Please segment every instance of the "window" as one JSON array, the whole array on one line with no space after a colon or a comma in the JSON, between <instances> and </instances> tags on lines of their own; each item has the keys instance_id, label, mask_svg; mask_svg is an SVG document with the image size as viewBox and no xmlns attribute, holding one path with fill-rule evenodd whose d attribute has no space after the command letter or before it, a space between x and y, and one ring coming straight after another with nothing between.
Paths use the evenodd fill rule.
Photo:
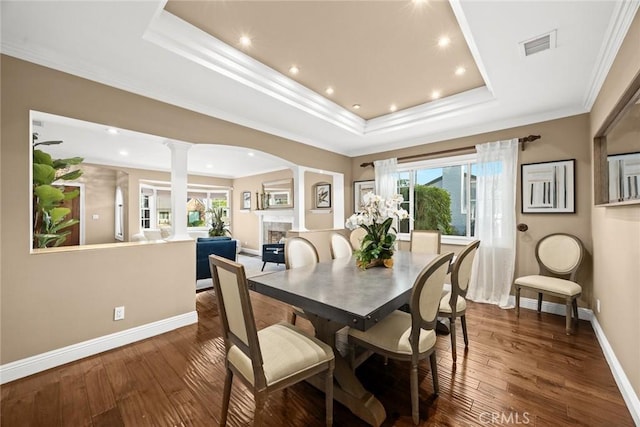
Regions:
<instances>
[{"instance_id":1,"label":"window","mask_svg":"<svg viewBox=\"0 0 640 427\"><path fill-rule=\"evenodd\" d=\"M230 223L229 198L229 190L204 186L189 185L185 207L187 211L187 228L196 228L209 229L211 222L211 214L210 209L223 208L223 218L226 225ZM153 229L171 227L172 222L171 203L171 192L169 183L159 182L141 184L140 191L140 219L141 229Z\"/></svg>"},{"instance_id":2,"label":"window","mask_svg":"<svg viewBox=\"0 0 640 427\"><path fill-rule=\"evenodd\" d=\"M405 200L402 206L411 214L411 219L402 221L399 226L400 238L404 234L406 238L412 230L440 230L443 236L449 236L454 239L474 237L475 233L476 191L476 182L477 168L474 155L403 164L399 167L398 193L403 195Z\"/></svg>"}]
</instances>

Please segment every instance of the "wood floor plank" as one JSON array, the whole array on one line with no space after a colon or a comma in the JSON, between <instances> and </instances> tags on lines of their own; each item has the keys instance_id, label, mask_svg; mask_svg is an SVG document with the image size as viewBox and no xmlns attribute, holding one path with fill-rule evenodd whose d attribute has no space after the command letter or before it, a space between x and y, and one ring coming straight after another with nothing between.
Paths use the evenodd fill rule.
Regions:
<instances>
[{"instance_id":1,"label":"wood floor plank","mask_svg":"<svg viewBox=\"0 0 640 427\"><path fill-rule=\"evenodd\" d=\"M519 319L513 311L470 302L467 309L470 347L465 351L459 324L457 341L458 363L452 365L450 336L438 336L436 347L440 386L440 396L434 396L429 363L419 365L420 426L486 426L493 416L505 426L526 416L531 426L633 426L632 421L589 322L581 322L576 335L566 336L564 317L523 309ZM215 294L210 290L196 294L199 323L6 384L2 388L1 416L3 426L164 426L210 426L219 424L225 369L225 352ZM382 426L412 427L408 364L392 360L386 365L381 357L374 355L356 370L356 374L385 407L388 416ZM324 427L324 395L305 382L271 395L265 406L264 427L293 426ZM255 410L253 395L236 379L233 384L228 420L229 427L252 425ZM259 328L285 320L289 306L251 291L252 303ZM334 406L334 426L365 427L365 423L337 402ZM313 333L311 325L302 318L298 326Z\"/></svg>"}]
</instances>

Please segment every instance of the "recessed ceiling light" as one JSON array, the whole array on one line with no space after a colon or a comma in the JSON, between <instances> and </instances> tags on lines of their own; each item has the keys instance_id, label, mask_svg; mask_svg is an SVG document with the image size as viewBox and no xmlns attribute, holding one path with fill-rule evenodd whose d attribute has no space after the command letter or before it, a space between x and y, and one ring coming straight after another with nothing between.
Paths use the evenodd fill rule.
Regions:
<instances>
[{"instance_id":1,"label":"recessed ceiling light","mask_svg":"<svg viewBox=\"0 0 640 427\"><path fill-rule=\"evenodd\" d=\"M119 133L118 129L114 128L110 128L112 127L106 129L107 133L114 135L117 135Z\"/></svg>"},{"instance_id":2,"label":"recessed ceiling light","mask_svg":"<svg viewBox=\"0 0 640 427\"><path fill-rule=\"evenodd\" d=\"M443 48L447 47L450 43L451 41L449 37L447 36L441 36L438 40L438 47L439 45L442 49Z\"/></svg>"},{"instance_id":3,"label":"recessed ceiling light","mask_svg":"<svg viewBox=\"0 0 640 427\"><path fill-rule=\"evenodd\" d=\"M353 109L357 110L361 108L360 104L353 104L352 107Z\"/></svg>"},{"instance_id":4,"label":"recessed ceiling light","mask_svg":"<svg viewBox=\"0 0 640 427\"><path fill-rule=\"evenodd\" d=\"M396 104L391 104L390 109L391 112L395 112L397 109L397 108Z\"/></svg>"},{"instance_id":5,"label":"recessed ceiling light","mask_svg":"<svg viewBox=\"0 0 640 427\"><path fill-rule=\"evenodd\" d=\"M437 90L433 90L435 91L432 91L431 98L433 99L437 99L441 97L441 92Z\"/></svg>"},{"instance_id":6,"label":"recessed ceiling light","mask_svg":"<svg viewBox=\"0 0 640 427\"><path fill-rule=\"evenodd\" d=\"M206 164L206 168L210 168L209 169L213 168L213 165L211 164Z\"/></svg>"},{"instance_id":7,"label":"recessed ceiling light","mask_svg":"<svg viewBox=\"0 0 640 427\"><path fill-rule=\"evenodd\" d=\"M242 35L239 39L240 46L247 47L251 46L252 42L252 41L250 37L246 35Z\"/></svg>"},{"instance_id":8,"label":"recessed ceiling light","mask_svg":"<svg viewBox=\"0 0 640 427\"><path fill-rule=\"evenodd\" d=\"M248 152L248 154L247 152L248 156L253 157L255 154L252 152Z\"/></svg>"},{"instance_id":9,"label":"recessed ceiling light","mask_svg":"<svg viewBox=\"0 0 640 427\"><path fill-rule=\"evenodd\" d=\"M466 70L464 67L460 66L456 68L455 73L456 75L460 76L465 74Z\"/></svg>"},{"instance_id":10,"label":"recessed ceiling light","mask_svg":"<svg viewBox=\"0 0 640 427\"><path fill-rule=\"evenodd\" d=\"M129 154L129 152L125 150L120 150L119 153L121 156L128 156Z\"/></svg>"},{"instance_id":11,"label":"recessed ceiling light","mask_svg":"<svg viewBox=\"0 0 640 427\"><path fill-rule=\"evenodd\" d=\"M326 88L325 93L328 95L332 95L334 94L334 90L333 87L330 86Z\"/></svg>"},{"instance_id":12,"label":"recessed ceiling light","mask_svg":"<svg viewBox=\"0 0 640 427\"><path fill-rule=\"evenodd\" d=\"M427 3L427 0L412 0L412 3L416 5L422 5Z\"/></svg>"},{"instance_id":13,"label":"recessed ceiling light","mask_svg":"<svg viewBox=\"0 0 640 427\"><path fill-rule=\"evenodd\" d=\"M293 75L297 75L299 73L299 69L296 65L292 65L289 69L289 72Z\"/></svg>"}]
</instances>

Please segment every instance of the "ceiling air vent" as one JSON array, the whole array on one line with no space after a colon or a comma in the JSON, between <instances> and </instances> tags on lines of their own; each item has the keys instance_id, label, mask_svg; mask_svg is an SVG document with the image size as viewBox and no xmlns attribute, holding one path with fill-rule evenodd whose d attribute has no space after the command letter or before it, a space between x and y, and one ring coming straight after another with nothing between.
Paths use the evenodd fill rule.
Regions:
<instances>
[{"instance_id":1,"label":"ceiling air vent","mask_svg":"<svg viewBox=\"0 0 640 427\"><path fill-rule=\"evenodd\" d=\"M32 120L32 125L36 127L44 127L44 123L40 120Z\"/></svg>"},{"instance_id":2,"label":"ceiling air vent","mask_svg":"<svg viewBox=\"0 0 640 427\"><path fill-rule=\"evenodd\" d=\"M552 49L556 47L556 29L550 32L536 37L520 43L521 48L521 52L524 56L528 56L547 50Z\"/></svg>"}]
</instances>

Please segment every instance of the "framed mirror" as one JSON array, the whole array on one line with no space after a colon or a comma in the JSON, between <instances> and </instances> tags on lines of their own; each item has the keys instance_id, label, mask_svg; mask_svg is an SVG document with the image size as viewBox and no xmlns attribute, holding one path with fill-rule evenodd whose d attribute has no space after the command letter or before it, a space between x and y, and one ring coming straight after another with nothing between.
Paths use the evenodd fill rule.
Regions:
<instances>
[{"instance_id":1,"label":"framed mirror","mask_svg":"<svg viewBox=\"0 0 640 427\"><path fill-rule=\"evenodd\" d=\"M293 179L284 179L275 181L263 182L262 187L262 191L264 195L263 209L289 209L293 208Z\"/></svg>"},{"instance_id":2,"label":"framed mirror","mask_svg":"<svg viewBox=\"0 0 640 427\"><path fill-rule=\"evenodd\" d=\"M609 206L635 204L640 204L640 72L633 80L594 138L594 200L596 205L604 205Z\"/></svg>"}]
</instances>

